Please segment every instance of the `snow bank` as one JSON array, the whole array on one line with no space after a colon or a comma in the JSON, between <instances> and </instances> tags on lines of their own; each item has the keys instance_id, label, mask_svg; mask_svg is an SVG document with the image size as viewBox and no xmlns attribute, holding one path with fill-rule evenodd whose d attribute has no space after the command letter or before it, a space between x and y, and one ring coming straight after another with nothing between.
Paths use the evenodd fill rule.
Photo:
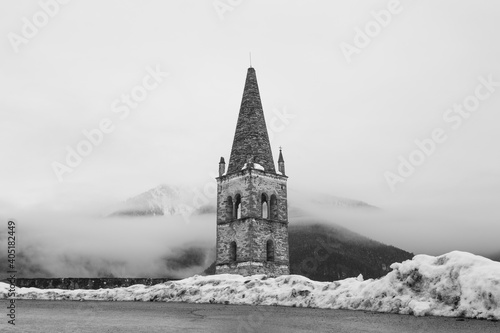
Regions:
<instances>
[{"instance_id":1,"label":"snow bank","mask_svg":"<svg viewBox=\"0 0 500 333\"><path fill-rule=\"evenodd\" d=\"M268 278L264 275L256 275L249 277L228 274L211 276L196 276L177 281L173 281L153 286L136 285L125 288L90 290L67 290L27 288L16 288L17 298L28 299L59 300L151 301L240 304L252 304L363 310L408 314L419 316L427 315L493 319L500 320L500 263L464 252L455 251L438 257L418 255L411 260L391 265L392 271L381 279L364 281L362 276L333 282L317 282L298 275L288 275L275 278ZM0 282L0 298L6 298L8 285Z\"/></svg>"},{"instance_id":2,"label":"snow bank","mask_svg":"<svg viewBox=\"0 0 500 333\"><path fill-rule=\"evenodd\" d=\"M250 163L253 164L253 167L250 167L251 168L253 168L259 170L265 171L265 169L261 164L257 163ZM249 168L249 165L247 164L249 163L245 163L241 170L243 170Z\"/></svg>"}]
</instances>

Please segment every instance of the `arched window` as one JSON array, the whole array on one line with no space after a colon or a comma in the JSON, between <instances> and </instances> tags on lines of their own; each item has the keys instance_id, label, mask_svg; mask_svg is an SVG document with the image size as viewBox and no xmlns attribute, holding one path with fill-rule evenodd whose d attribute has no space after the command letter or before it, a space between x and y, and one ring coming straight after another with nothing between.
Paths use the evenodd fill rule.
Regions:
<instances>
[{"instance_id":1,"label":"arched window","mask_svg":"<svg viewBox=\"0 0 500 333\"><path fill-rule=\"evenodd\" d=\"M235 241L232 241L230 244L230 250L229 248L230 254L229 252L230 261L235 262L237 258L237 246Z\"/></svg>"},{"instance_id":2,"label":"arched window","mask_svg":"<svg viewBox=\"0 0 500 333\"><path fill-rule=\"evenodd\" d=\"M269 218L269 211L267 195L263 193L261 196L261 217L267 219Z\"/></svg>"},{"instance_id":3,"label":"arched window","mask_svg":"<svg viewBox=\"0 0 500 333\"><path fill-rule=\"evenodd\" d=\"M271 219L276 220L278 219L278 203L276 195L272 194L270 200L270 213Z\"/></svg>"},{"instance_id":4,"label":"arched window","mask_svg":"<svg viewBox=\"0 0 500 333\"><path fill-rule=\"evenodd\" d=\"M242 218L241 217L241 196L242 195L238 194L235 196L234 213L234 217L238 219Z\"/></svg>"},{"instance_id":5,"label":"arched window","mask_svg":"<svg viewBox=\"0 0 500 333\"><path fill-rule=\"evenodd\" d=\"M267 260L268 261L274 261L274 245L272 240L270 238L267 242L266 246Z\"/></svg>"},{"instance_id":6,"label":"arched window","mask_svg":"<svg viewBox=\"0 0 500 333\"><path fill-rule=\"evenodd\" d=\"M226 215L228 220L232 220L233 218L233 201L231 196L230 195L227 199L226 204Z\"/></svg>"}]
</instances>

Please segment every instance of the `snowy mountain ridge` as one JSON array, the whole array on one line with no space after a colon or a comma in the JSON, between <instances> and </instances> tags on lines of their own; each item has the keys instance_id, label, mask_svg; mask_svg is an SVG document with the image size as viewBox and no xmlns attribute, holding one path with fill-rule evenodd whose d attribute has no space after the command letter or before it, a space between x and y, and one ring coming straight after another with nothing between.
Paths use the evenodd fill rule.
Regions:
<instances>
[{"instance_id":1,"label":"snowy mountain ridge","mask_svg":"<svg viewBox=\"0 0 500 333\"><path fill-rule=\"evenodd\" d=\"M113 211L107 216L142 216L183 215L190 214L194 211L193 202L193 198L195 195L195 191L186 187L172 186L161 184L160 185L145 192L131 198L113 208Z\"/></svg>"},{"instance_id":2,"label":"snowy mountain ridge","mask_svg":"<svg viewBox=\"0 0 500 333\"><path fill-rule=\"evenodd\" d=\"M147 216L170 215L184 215L194 214L215 213L215 205L216 200L215 193L210 195L205 194L202 190L185 186L172 186L165 184L160 185L136 196L135 196L116 206L111 208L111 212L106 216ZM316 204L336 208L361 209L368 209L377 208L362 201L321 194L314 194L306 196L309 204ZM300 210L296 202L304 202L302 195L292 191L290 195L290 209L292 213L298 212ZM300 199L294 200L294 197L301 197Z\"/></svg>"}]
</instances>

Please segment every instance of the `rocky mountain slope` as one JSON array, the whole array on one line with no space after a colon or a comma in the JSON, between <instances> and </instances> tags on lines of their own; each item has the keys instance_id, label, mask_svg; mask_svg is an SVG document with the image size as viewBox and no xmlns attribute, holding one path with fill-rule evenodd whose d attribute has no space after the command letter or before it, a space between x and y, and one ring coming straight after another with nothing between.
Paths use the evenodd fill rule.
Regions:
<instances>
[{"instance_id":1,"label":"rocky mountain slope","mask_svg":"<svg viewBox=\"0 0 500 333\"><path fill-rule=\"evenodd\" d=\"M486 257L492 260L500 262L500 252L490 255L486 255Z\"/></svg>"},{"instance_id":2,"label":"rocky mountain slope","mask_svg":"<svg viewBox=\"0 0 500 333\"><path fill-rule=\"evenodd\" d=\"M401 262L413 258L413 254L392 246L383 244L337 225L325 225L324 224L289 225L289 243L291 274L299 274L317 281L326 281L339 280L348 277L355 277L361 274L366 278L377 278L385 275L390 269L390 265L395 262Z\"/></svg>"}]
</instances>

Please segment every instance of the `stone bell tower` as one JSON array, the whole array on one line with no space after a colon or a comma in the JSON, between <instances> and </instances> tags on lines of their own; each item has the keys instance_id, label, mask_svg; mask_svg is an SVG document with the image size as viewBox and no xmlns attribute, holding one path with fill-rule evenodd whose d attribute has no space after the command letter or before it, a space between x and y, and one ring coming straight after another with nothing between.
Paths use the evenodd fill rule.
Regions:
<instances>
[{"instance_id":1,"label":"stone bell tower","mask_svg":"<svg viewBox=\"0 0 500 333\"><path fill-rule=\"evenodd\" d=\"M288 223L287 194L287 177L284 173L284 160L280 148L279 168L276 172L273 159L257 82L255 69L251 67L248 70L227 172L224 157L219 161L219 177L217 177L217 233L216 256L216 274L228 273L245 275L262 274L273 276L289 274Z\"/></svg>"}]
</instances>

